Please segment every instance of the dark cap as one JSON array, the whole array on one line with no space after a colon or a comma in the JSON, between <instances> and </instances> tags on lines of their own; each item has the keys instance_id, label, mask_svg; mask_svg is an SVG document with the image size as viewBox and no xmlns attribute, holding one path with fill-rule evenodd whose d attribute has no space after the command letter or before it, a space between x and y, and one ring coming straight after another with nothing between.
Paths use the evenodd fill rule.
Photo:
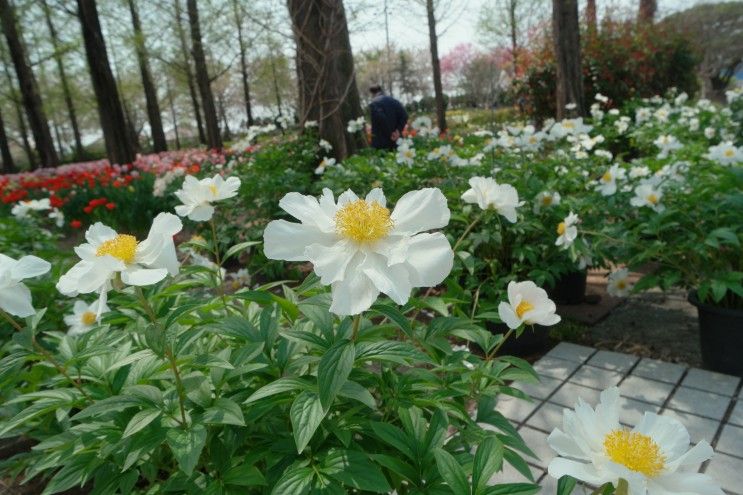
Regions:
<instances>
[{"instance_id":1,"label":"dark cap","mask_svg":"<svg viewBox=\"0 0 743 495\"><path fill-rule=\"evenodd\" d=\"M383 90L382 89L381 85L377 84L376 84L369 86L369 90L371 94L375 94L382 93Z\"/></svg>"}]
</instances>

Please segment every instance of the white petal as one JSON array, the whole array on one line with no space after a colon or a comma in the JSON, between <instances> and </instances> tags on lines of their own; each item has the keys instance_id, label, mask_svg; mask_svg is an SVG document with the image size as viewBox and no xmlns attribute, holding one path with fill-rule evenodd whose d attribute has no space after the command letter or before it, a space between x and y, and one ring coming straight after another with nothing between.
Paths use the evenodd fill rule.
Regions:
<instances>
[{"instance_id":1,"label":"white petal","mask_svg":"<svg viewBox=\"0 0 743 495\"><path fill-rule=\"evenodd\" d=\"M573 438L567 435L559 429L554 429L548 438L548 443L552 449L556 451L559 455L579 460L584 460L588 461L592 458L577 444Z\"/></svg>"},{"instance_id":2,"label":"white petal","mask_svg":"<svg viewBox=\"0 0 743 495\"><path fill-rule=\"evenodd\" d=\"M386 198L381 188L373 188L367 195L365 199L366 203L377 202L381 207L386 207Z\"/></svg>"},{"instance_id":3,"label":"white petal","mask_svg":"<svg viewBox=\"0 0 743 495\"><path fill-rule=\"evenodd\" d=\"M100 222L97 222L88 228L85 235L86 241L96 249L103 243L116 237L117 235L116 231Z\"/></svg>"},{"instance_id":4,"label":"white petal","mask_svg":"<svg viewBox=\"0 0 743 495\"><path fill-rule=\"evenodd\" d=\"M399 305L406 304L409 298L412 287L407 271L404 267L396 266L388 267L383 257L376 254L370 253L360 267L363 272L372 282L377 289L388 296Z\"/></svg>"},{"instance_id":5,"label":"white petal","mask_svg":"<svg viewBox=\"0 0 743 495\"><path fill-rule=\"evenodd\" d=\"M336 235L322 232L316 226L294 223L283 220L274 220L267 225L264 231L264 254L270 259L292 261L308 261L306 250L309 245L318 244L329 247L335 243L338 239Z\"/></svg>"},{"instance_id":6,"label":"white petal","mask_svg":"<svg viewBox=\"0 0 743 495\"><path fill-rule=\"evenodd\" d=\"M423 233L411 237L407 242L407 251L405 255L405 263L410 269L410 281L413 287L433 287L442 282L449 274L453 265L454 254L447 238L441 233Z\"/></svg>"},{"instance_id":7,"label":"white petal","mask_svg":"<svg viewBox=\"0 0 743 495\"><path fill-rule=\"evenodd\" d=\"M141 268L136 266L121 272L121 281L128 285L141 286L152 285L164 279L167 276L168 272L165 268L153 269Z\"/></svg>"},{"instance_id":8,"label":"white petal","mask_svg":"<svg viewBox=\"0 0 743 495\"><path fill-rule=\"evenodd\" d=\"M502 322L506 324L510 329L517 329L522 323L514 311L510 304L504 302L500 302L498 309L499 316Z\"/></svg>"},{"instance_id":9,"label":"white petal","mask_svg":"<svg viewBox=\"0 0 743 495\"><path fill-rule=\"evenodd\" d=\"M581 481L594 485L600 485L608 481L612 481L603 476L594 468L592 464L583 463L558 457L552 460L548 467L548 474L557 480L566 474Z\"/></svg>"},{"instance_id":10,"label":"white petal","mask_svg":"<svg viewBox=\"0 0 743 495\"><path fill-rule=\"evenodd\" d=\"M716 482L708 475L700 473L674 473L666 475L662 475L648 480L648 490L651 495L724 495L724 493Z\"/></svg>"},{"instance_id":11,"label":"white petal","mask_svg":"<svg viewBox=\"0 0 743 495\"><path fill-rule=\"evenodd\" d=\"M641 420L635 427L633 431L649 436L660 448L663 454L667 460L672 462L687 452L688 447L691 441L688 432L680 422L674 418L668 417L646 412Z\"/></svg>"},{"instance_id":12,"label":"white petal","mask_svg":"<svg viewBox=\"0 0 743 495\"><path fill-rule=\"evenodd\" d=\"M352 191L348 189L341 194L338 198L337 205L339 208L347 204L359 200L358 196Z\"/></svg>"},{"instance_id":13,"label":"white petal","mask_svg":"<svg viewBox=\"0 0 743 495\"><path fill-rule=\"evenodd\" d=\"M392 233L406 233L413 234L443 227L448 224L450 217L450 211L447 205L447 200L441 191L436 188L428 188L420 190L408 192L397 202L391 216L394 225Z\"/></svg>"},{"instance_id":14,"label":"white petal","mask_svg":"<svg viewBox=\"0 0 743 495\"><path fill-rule=\"evenodd\" d=\"M358 314L368 309L378 297L379 292L369 278L359 269L360 261L355 260L348 267L344 280L335 283L331 286L332 290L332 303L330 309L332 313L342 316Z\"/></svg>"},{"instance_id":15,"label":"white petal","mask_svg":"<svg viewBox=\"0 0 743 495\"><path fill-rule=\"evenodd\" d=\"M0 289L0 308L12 315L20 317L26 317L36 314L32 304L32 298L30 290L22 282Z\"/></svg>"},{"instance_id":16,"label":"white petal","mask_svg":"<svg viewBox=\"0 0 743 495\"><path fill-rule=\"evenodd\" d=\"M313 263L314 272L321 278L321 283L328 285L343 280L348 264L357 253L357 249L348 241L342 240L329 247L319 244L313 244L307 247L305 251L305 255L307 260Z\"/></svg>"},{"instance_id":17,"label":"white petal","mask_svg":"<svg viewBox=\"0 0 743 495\"><path fill-rule=\"evenodd\" d=\"M172 237L181 231L183 227L182 221L176 216L170 213L162 212L155 217L152 223L149 233L149 237L153 235L160 235Z\"/></svg>"},{"instance_id":18,"label":"white petal","mask_svg":"<svg viewBox=\"0 0 743 495\"><path fill-rule=\"evenodd\" d=\"M674 459L670 459L667 463L667 469L674 471L681 466L690 465L697 465L711 458L714 453L710 444L705 441L700 441L699 443L683 454Z\"/></svg>"},{"instance_id":19,"label":"white petal","mask_svg":"<svg viewBox=\"0 0 743 495\"><path fill-rule=\"evenodd\" d=\"M42 275L48 272L52 265L48 262L35 256L25 256L20 258L13 268L11 270L11 278L17 281Z\"/></svg>"},{"instance_id":20,"label":"white petal","mask_svg":"<svg viewBox=\"0 0 743 495\"><path fill-rule=\"evenodd\" d=\"M215 208L208 203L201 203L193 208L191 212L188 214L188 218L194 221L208 221L212 218Z\"/></svg>"},{"instance_id":21,"label":"white petal","mask_svg":"<svg viewBox=\"0 0 743 495\"><path fill-rule=\"evenodd\" d=\"M316 226L322 230L328 232L334 230L334 219L328 216L315 197L294 192L286 194L280 201L279 205L281 208L304 224Z\"/></svg>"}]
</instances>

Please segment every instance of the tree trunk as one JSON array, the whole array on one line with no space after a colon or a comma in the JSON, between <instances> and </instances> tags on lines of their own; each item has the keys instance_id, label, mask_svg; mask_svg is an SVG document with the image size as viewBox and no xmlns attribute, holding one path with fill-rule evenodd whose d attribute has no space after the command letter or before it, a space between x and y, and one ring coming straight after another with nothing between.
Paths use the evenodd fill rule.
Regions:
<instances>
[{"instance_id":1,"label":"tree trunk","mask_svg":"<svg viewBox=\"0 0 743 495\"><path fill-rule=\"evenodd\" d=\"M438 39L436 31L436 21L433 0L426 0L426 5L428 24L430 50L433 70L433 78L435 97L437 120L437 124L441 133L447 131L446 116L446 108L442 86L441 75L440 62L438 54Z\"/></svg>"},{"instance_id":2,"label":"tree trunk","mask_svg":"<svg viewBox=\"0 0 743 495\"><path fill-rule=\"evenodd\" d=\"M24 45L17 27L15 14L9 0L0 0L0 19L7 42L11 58L13 62L18 80L24 105L34 139L36 150L44 166L50 167L57 166L59 162L49 127L43 107L37 83L29 63Z\"/></svg>"},{"instance_id":3,"label":"tree trunk","mask_svg":"<svg viewBox=\"0 0 743 495\"><path fill-rule=\"evenodd\" d=\"M187 6L191 36L192 54L194 60L196 73L196 79L201 99L204 115L207 144L208 148L217 149L222 149L222 142L214 100L213 94L210 86L210 82L202 40L200 28L198 9L196 0L187 0Z\"/></svg>"},{"instance_id":4,"label":"tree trunk","mask_svg":"<svg viewBox=\"0 0 743 495\"><path fill-rule=\"evenodd\" d=\"M111 163L118 164L128 164L134 161L135 157L134 148L122 107L116 82L112 74L98 16L95 0L77 0L78 12L92 84L97 99L99 115L108 157Z\"/></svg>"},{"instance_id":5,"label":"tree trunk","mask_svg":"<svg viewBox=\"0 0 743 495\"><path fill-rule=\"evenodd\" d=\"M65 68L60 40L51 16L51 9L49 8L47 0L41 0L46 22L50 35L54 51L54 56L69 120L72 127L75 144L75 158L82 158L84 155L84 149L82 143L80 131L75 108Z\"/></svg>"},{"instance_id":6,"label":"tree trunk","mask_svg":"<svg viewBox=\"0 0 743 495\"><path fill-rule=\"evenodd\" d=\"M0 170L5 174L13 173L17 171L17 169L10 150L4 123L2 116L0 112L0 157L2 160L2 167Z\"/></svg>"},{"instance_id":7,"label":"tree trunk","mask_svg":"<svg viewBox=\"0 0 743 495\"><path fill-rule=\"evenodd\" d=\"M640 0L639 5L637 19L638 24L652 24L657 10L657 0Z\"/></svg>"},{"instance_id":8,"label":"tree trunk","mask_svg":"<svg viewBox=\"0 0 743 495\"><path fill-rule=\"evenodd\" d=\"M342 160L354 153L364 144L346 132L347 121L362 114L355 76L353 60L344 8L342 0L288 0L288 6L297 48L297 70L299 90L300 123L313 119L319 123L319 136L333 145L333 153L336 159Z\"/></svg>"},{"instance_id":9,"label":"tree trunk","mask_svg":"<svg viewBox=\"0 0 743 495\"><path fill-rule=\"evenodd\" d=\"M64 144L58 123L56 121L53 117L52 120L52 127L54 131L54 136L56 140L57 146L58 154L60 161L64 162L65 158L64 148Z\"/></svg>"},{"instance_id":10,"label":"tree trunk","mask_svg":"<svg viewBox=\"0 0 743 495\"><path fill-rule=\"evenodd\" d=\"M224 92L219 92L217 98L219 117L222 123L223 127L223 139L228 141L231 140L231 130L230 130L226 113L226 107L224 99Z\"/></svg>"},{"instance_id":11,"label":"tree trunk","mask_svg":"<svg viewBox=\"0 0 743 495\"><path fill-rule=\"evenodd\" d=\"M232 0L232 2L237 29L239 50L240 52L240 64L244 103L245 106L247 127L254 125L254 119L252 114L252 110L246 56L247 48L245 42L243 33L242 18L239 5L239 0Z\"/></svg>"},{"instance_id":12,"label":"tree trunk","mask_svg":"<svg viewBox=\"0 0 743 495\"><path fill-rule=\"evenodd\" d=\"M517 22L516 11L518 4L518 0L511 0L509 7L509 14L510 30L512 54L513 76L514 78L518 76L518 49Z\"/></svg>"},{"instance_id":13,"label":"tree trunk","mask_svg":"<svg viewBox=\"0 0 743 495\"><path fill-rule=\"evenodd\" d=\"M278 81L278 77L276 67L276 56L272 53L270 59L270 63L272 74L272 78L274 89L274 93L276 101L277 107L277 111L278 117L282 117L282 106L283 106L282 102L280 89Z\"/></svg>"},{"instance_id":14,"label":"tree trunk","mask_svg":"<svg viewBox=\"0 0 743 495\"><path fill-rule=\"evenodd\" d=\"M174 132L175 143L176 149L180 149L181 145L178 124L177 115L174 102L174 98L171 85L170 84L170 80L166 77L166 88L169 104L173 126Z\"/></svg>"},{"instance_id":15,"label":"tree trunk","mask_svg":"<svg viewBox=\"0 0 743 495\"><path fill-rule=\"evenodd\" d=\"M573 115L584 115L585 104L584 100L580 45L578 10L577 0L553 0L553 37L556 62L556 118L560 119ZM566 109L567 104L574 104L576 109L570 110Z\"/></svg>"},{"instance_id":16,"label":"tree trunk","mask_svg":"<svg viewBox=\"0 0 743 495\"><path fill-rule=\"evenodd\" d=\"M191 59L185 32L183 25L181 9L180 4L180 0L174 0L176 24L185 71L188 88L191 101L197 126L199 142L206 145L206 137L201 116L200 103L198 99L194 77L191 66Z\"/></svg>"},{"instance_id":17,"label":"tree trunk","mask_svg":"<svg viewBox=\"0 0 743 495\"><path fill-rule=\"evenodd\" d=\"M135 40L135 49L140 70L146 102L146 106L153 144L153 151L160 152L167 150L167 144L163 127L159 104L157 95L157 91L153 82L148 60L148 55L135 0L128 0Z\"/></svg>"},{"instance_id":18,"label":"tree trunk","mask_svg":"<svg viewBox=\"0 0 743 495\"><path fill-rule=\"evenodd\" d=\"M585 13L586 17L587 31L589 35L594 35L597 31L597 11L596 0L587 0Z\"/></svg>"}]
</instances>

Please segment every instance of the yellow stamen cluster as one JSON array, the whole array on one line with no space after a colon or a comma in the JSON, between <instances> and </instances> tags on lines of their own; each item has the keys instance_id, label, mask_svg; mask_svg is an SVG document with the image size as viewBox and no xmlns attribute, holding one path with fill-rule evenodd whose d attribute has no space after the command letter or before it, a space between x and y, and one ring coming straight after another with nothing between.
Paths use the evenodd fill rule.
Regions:
<instances>
[{"instance_id":1,"label":"yellow stamen cluster","mask_svg":"<svg viewBox=\"0 0 743 495\"><path fill-rule=\"evenodd\" d=\"M557 231L558 235L563 235L565 232L567 227L565 222L560 222L557 227Z\"/></svg>"},{"instance_id":2,"label":"yellow stamen cluster","mask_svg":"<svg viewBox=\"0 0 743 495\"><path fill-rule=\"evenodd\" d=\"M616 287L621 290L624 290L627 286L627 282L623 279L621 280L620 280L616 283Z\"/></svg>"},{"instance_id":3,"label":"yellow stamen cluster","mask_svg":"<svg viewBox=\"0 0 743 495\"><path fill-rule=\"evenodd\" d=\"M605 182L610 182L612 179L612 174L608 171L603 174L602 179Z\"/></svg>"},{"instance_id":4,"label":"yellow stamen cluster","mask_svg":"<svg viewBox=\"0 0 743 495\"><path fill-rule=\"evenodd\" d=\"M213 196L217 196L218 192L217 186L213 184L212 184L208 186L210 191L211 192Z\"/></svg>"},{"instance_id":5,"label":"yellow stamen cluster","mask_svg":"<svg viewBox=\"0 0 743 495\"><path fill-rule=\"evenodd\" d=\"M96 252L96 256L102 256L109 255L127 263L131 263L134 261L138 242L134 236L125 234L118 234L115 238L104 242L98 248Z\"/></svg>"},{"instance_id":6,"label":"yellow stamen cluster","mask_svg":"<svg viewBox=\"0 0 743 495\"><path fill-rule=\"evenodd\" d=\"M95 313L94 313L90 311L86 311L82 314L81 319L82 323L87 326L93 325L96 321L97 318Z\"/></svg>"},{"instance_id":7,"label":"yellow stamen cluster","mask_svg":"<svg viewBox=\"0 0 743 495\"><path fill-rule=\"evenodd\" d=\"M552 204L553 200L552 196L548 195L546 195L542 197L542 204L546 206L548 206Z\"/></svg>"},{"instance_id":8,"label":"yellow stamen cluster","mask_svg":"<svg viewBox=\"0 0 743 495\"><path fill-rule=\"evenodd\" d=\"M651 193L646 198L648 202L654 205L656 205L658 202L658 198L656 194Z\"/></svg>"},{"instance_id":9,"label":"yellow stamen cluster","mask_svg":"<svg viewBox=\"0 0 743 495\"><path fill-rule=\"evenodd\" d=\"M524 314L533 309L535 309L533 305L527 301L523 300L518 305L515 310L518 317L522 318Z\"/></svg>"},{"instance_id":10,"label":"yellow stamen cluster","mask_svg":"<svg viewBox=\"0 0 743 495\"><path fill-rule=\"evenodd\" d=\"M733 149L729 148L724 151L724 156L728 158L732 158L734 155L735 154Z\"/></svg>"},{"instance_id":11,"label":"yellow stamen cluster","mask_svg":"<svg viewBox=\"0 0 743 495\"><path fill-rule=\"evenodd\" d=\"M393 226L393 222L390 217L390 211L375 201L369 202L359 199L345 205L337 211L335 216L336 232L341 236L360 243L373 242L385 237L388 235Z\"/></svg>"},{"instance_id":12,"label":"yellow stamen cluster","mask_svg":"<svg viewBox=\"0 0 743 495\"><path fill-rule=\"evenodd\" d=\"M660 448L649 436L639 433L622 430L614 430L606 435L604 442L604 448L607 456L614 462L622 465L633 471L641 473L648 477L655 477L663 471L665 464L665 457L661 452Z\"/></svg>"}]
</instances>

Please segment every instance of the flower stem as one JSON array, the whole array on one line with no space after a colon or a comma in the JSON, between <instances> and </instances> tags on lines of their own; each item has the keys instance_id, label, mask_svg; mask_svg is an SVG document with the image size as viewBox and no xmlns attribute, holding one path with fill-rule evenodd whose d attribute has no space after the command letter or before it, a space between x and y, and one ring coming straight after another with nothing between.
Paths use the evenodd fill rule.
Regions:
<instances>
[{"instance_id":1,"label":"flower stem","mask_svg":"<svg viewBox=\"0 0 743 495\"><path fill-rule=\"evenodd\" d=\"M361 318L362 314L359 314L354 316L354 318L352 326L352 335L351 340L355 342L360 328Z\"/></svg>"},{"instance_id":2,"label":"flower stem","mask_svg":"<svg viewBox=\"0 0 743 495\"><path fill-rule=\"evenodd\" d=\"M56 361L49 351L48 351L36 341L35 333L31 331L31 340L34 347L40 353L53 365L58 372L62 375L85 397L87 401L92 402L91 398L82 387L79 381L72 379L65 368ZM23 331L23 327L8 314L4 310L0 309L0 315L16 329L19 331Z\"/></svg>"},{"instance_id":3,"label":"flower stem","mask_svg":"<svg viewBox=\"0 0 743 495\"><path fill-rule=\"evenodd\" d=\"M497 353L509 337L514 333L515 329L509 328L509 329L506 333L503 338L490 353L488 353L486 360L490 360L497 355Z\"/></svg>"},{"instance_id":4,"label":"flower stem","mask_svg":"<svg viewBox=\"0 0 743 495\"><path fill-rule=\"evenodd\" d=\"M479 215L470 223L462 234L453 246L452 250L456 253L456 250L475 226L481 221L484 216L484 212Z\"/></svg>"},{"instance_id":5,"label":"flower stem","mask_svg":"<svg viewBox=\"0 0 743 495\"><path fill-rule=\"evenodd\" d=\"M228 311L228 305L225 294L224 281L222 275L222 264L220 256L216 226L213 215L210 221L212 235L213 251L217 268L217 277L219 285L218 291L220 295L226 312Z\"/></svg>"},{"instance_id":6,"label":"flower stem","mask_svg":"<svg viewBox=\"0 0 743 495\"><path fill-rule=\"evenodd\" d=\"M187 425L185 410L185 391L182 382L175 355L169 345L166 342L165 349L165 355L169 363L171 369L174 375L179 401L179 406L181 418L180 423L184 429ZM157 320L156 314L140 287L136 285L135 289L139 300L153 325L160 326Z\"/></svg>"}]
</instances>

